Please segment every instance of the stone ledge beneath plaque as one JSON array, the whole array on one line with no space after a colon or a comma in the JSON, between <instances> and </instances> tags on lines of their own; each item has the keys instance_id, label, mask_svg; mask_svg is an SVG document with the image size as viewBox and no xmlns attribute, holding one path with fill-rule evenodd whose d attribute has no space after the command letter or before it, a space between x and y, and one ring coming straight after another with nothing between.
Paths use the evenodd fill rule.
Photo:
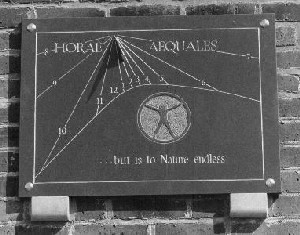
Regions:
<instances>
[{"instance_id":1,"label":"stone ledge beneath plaque","mask_svg":"<svg viewBox=\"0 0 300 235\"><path fill-rule=\"evenodd\" d=\"M233 217L267 217L268 211L268 198L267 193L232 193L234 194L230 194L230 216Z\"/></svg>"},{"instance_id":2,"label":"stone ledge beneath plaque","mask_svg":"<svg viewBox=\"0 0 300 235\"><path fill-rule=\"evenodd\" d=\"M70 221L70 201L68 196L38 196L36 197L32 197L31 202L31 221Z\"/></svg>"}]
</instances>

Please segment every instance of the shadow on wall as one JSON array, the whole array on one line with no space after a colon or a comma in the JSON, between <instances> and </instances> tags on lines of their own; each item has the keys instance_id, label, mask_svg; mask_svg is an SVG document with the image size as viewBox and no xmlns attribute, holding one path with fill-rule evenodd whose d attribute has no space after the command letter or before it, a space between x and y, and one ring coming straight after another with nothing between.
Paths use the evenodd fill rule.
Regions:
<instances>
[{"instance_id":1,"label":"shadow on wall","mask_svg":"<svg viewBox=\"0 0 300 235\"><path fill-rule=\"evenodd\" d=\"M48 235L61 234L59 233L64 231L63 235L64 234L67 234L65 230L67 230L66 226L65 228L66 223L61 223L55 222L57 223L41 222L36 223L28 225L23 225L16 226L15 231L15 235Z\"/></svg>"},{"instance_id":2,"label":"shadow on wall","mask_svg":"<svg viewBox=\"0 0 300 235\"><path fill-rule=\"evenodd\" d=\"M263 223L264 219L252 219L251 226L246 226L250 219L244 219L232 220L234 226L231 226L231 222L229 218L229 195L182 195L180 196L145 196L123 197L112 197L108 198L98 197L81 197L73 198L77 207L74 211L75 221L84 221L99 220L107 218L112 219L119 219L127 221L138 219L146 220L147 219L159 219L158 224L170 223L176 226L176 232L180 231L184 234L223 234L228 231L234 231L238 233L253 232ZM173 234L172 225L169 230L166 230L167 234ZM243 220L245 224L243 227Z\"/></svg>"}]
</instances>

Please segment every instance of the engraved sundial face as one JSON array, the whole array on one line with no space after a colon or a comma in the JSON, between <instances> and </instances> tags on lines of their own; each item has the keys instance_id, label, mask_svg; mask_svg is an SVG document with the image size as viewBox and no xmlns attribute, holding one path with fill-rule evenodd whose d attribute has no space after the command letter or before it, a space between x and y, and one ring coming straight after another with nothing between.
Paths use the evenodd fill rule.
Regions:
<instances>
[{"instance_id":1,"label":"engraved sundial face","mask_svg":"<svg viewBox=\"0 0 300 235\"><path fill-rule=\"evenodd\" d=\"M150 96L142 102L138 112L138 125L140 130L144 136L148 139L157 143L164 144L175 142L179 140L185 136L189 129L191 124L190 118L191 116L190 110L188 106L181 97L170 93L163 92L161 93L157 93Z\"/></svg>"}]
</instances>

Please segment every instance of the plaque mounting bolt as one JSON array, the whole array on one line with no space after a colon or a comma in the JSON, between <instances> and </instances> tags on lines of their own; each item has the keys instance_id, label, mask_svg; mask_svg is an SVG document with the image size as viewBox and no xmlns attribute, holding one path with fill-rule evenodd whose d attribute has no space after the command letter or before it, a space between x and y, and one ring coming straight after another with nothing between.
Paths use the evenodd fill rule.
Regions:
<instances>
[{"instance_id":1,"label":"plaque mounting bolt","mask_svg":"<svg viewBox=\"0 0 300 235\"><path fill-rule=\"evenodd\" d=\"M269 20L265 19L264 18L261 22L260 20L260 26L264 28L269 26L270 25Z\"/></svg>"},{"instance_id":2,"label":"plaque mounting bolt","mask_svg":"<svg viewBox=\"0 0 300 235\"><path fill-rule=\"evenodd\" d=\"M268 178L266 181L266 186L269 187L269 188L274 186L275 184L275 180L271 178Z\"/></svg>"},{"instance_id":3,"label":"plaque mounting bolt","mask_svg":"<svg viewBox=\"0 0 300 235\"><path fill-rule=\"evenodd\" d=\"M27 24L27 30L30 32L34 32L36 29L36 25L32 23L31 22L28 26Z\"/></svg>"},{"instance_id":4,"label":"plaque mounting bolt","mask_svg":"<svg viewBox=\"0 0 300 235\"><path fill-rule=\"evenodd\" d=\"M26 183L25 188L27 191L31 191L33 187L33 184L31 182L27 182L29 183Z\"/></svg>"}]
</instances>

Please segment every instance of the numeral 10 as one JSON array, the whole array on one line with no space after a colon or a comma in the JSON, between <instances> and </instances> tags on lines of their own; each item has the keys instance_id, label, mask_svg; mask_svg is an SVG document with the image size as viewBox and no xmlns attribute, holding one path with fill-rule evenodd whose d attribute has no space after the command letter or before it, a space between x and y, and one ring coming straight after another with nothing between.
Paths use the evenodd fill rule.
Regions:
<instances>
[{"instance_id":1,"label":"numeral 10","mask_svg":"<svg viewBox=\"0 0 300 235\"><path fill-rule=\"evenodd\" d=\"M60 126L59 131L59 135L66 135L67 131L67 128L65 127L61 128Z\"/></svg>"}]
</instances>

